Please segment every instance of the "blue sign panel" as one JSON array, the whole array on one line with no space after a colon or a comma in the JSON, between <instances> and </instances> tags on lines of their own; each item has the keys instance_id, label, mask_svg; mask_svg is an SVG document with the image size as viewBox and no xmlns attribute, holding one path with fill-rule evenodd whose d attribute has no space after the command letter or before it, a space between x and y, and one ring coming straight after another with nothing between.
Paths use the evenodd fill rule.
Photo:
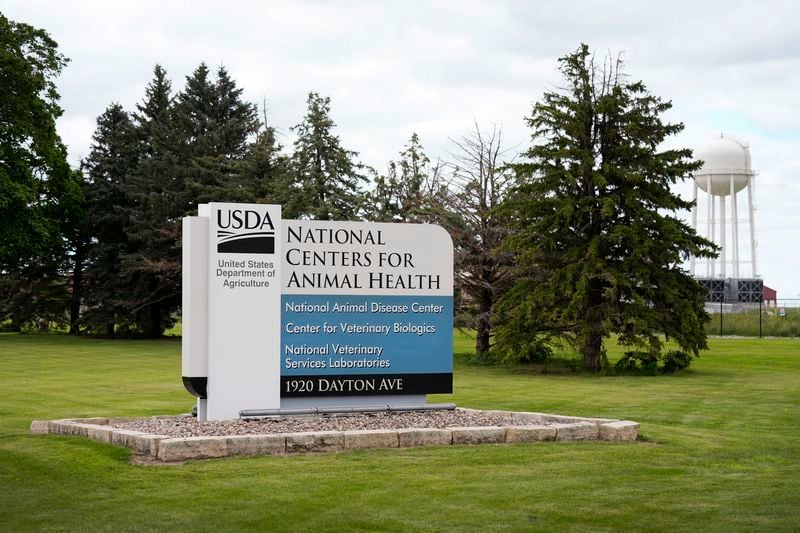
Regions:
<instances>
[{"instance_id":1,"label":"blue sign panel","mask_svg":"<svg viewBox=\"0 0 800 533\"><path fill-rule=\"evenodd\" d=\"M367 392L378 394L452 392L452 351L453 305L451 296L361 295L284 295L281 304L281 352L282 396L361 393ZM381 376L395 381L369 379L373 376Z\"/></svg>"}]
</instances>

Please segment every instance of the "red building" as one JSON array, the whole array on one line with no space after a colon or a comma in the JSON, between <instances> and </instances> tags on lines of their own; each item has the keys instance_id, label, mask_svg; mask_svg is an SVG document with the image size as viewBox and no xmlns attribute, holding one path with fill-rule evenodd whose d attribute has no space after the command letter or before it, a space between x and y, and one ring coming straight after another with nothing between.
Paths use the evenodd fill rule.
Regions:
<instances>
[{"instance_id":1,"label":"red building","mask_svg":"<svg viewBox=\"0 0 800 533\"><path fill-rule=\"evenodd\" d=\"M764 285L763 288L763 301L768 307L773 305L773 307L777 306L777 291Z\"/></svg>"}]
</instances>

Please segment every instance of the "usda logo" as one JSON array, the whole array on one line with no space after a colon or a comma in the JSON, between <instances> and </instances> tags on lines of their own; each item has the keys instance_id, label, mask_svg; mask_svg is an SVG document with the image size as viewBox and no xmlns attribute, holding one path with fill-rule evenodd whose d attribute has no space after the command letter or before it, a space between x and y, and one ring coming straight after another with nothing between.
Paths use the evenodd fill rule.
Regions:
<instances>
[{"instance_id":1,"label":"usda logo","mask_svg":"<svg viewBox=\"0 0 800 533\"><path fill-rule=\"evenodd\" d=\"M232 209L218 209L217 214L217 253L275 254L275 228L269 212L260 213L254 210Z\"/></svg>"}]
</instances>

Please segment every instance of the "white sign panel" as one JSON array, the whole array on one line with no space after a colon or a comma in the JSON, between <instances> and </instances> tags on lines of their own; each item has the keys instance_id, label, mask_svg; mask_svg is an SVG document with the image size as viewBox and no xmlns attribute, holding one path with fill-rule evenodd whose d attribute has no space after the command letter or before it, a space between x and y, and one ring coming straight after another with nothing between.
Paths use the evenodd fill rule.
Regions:
<instances>
[{"instance_id":1,"label":"white sign panel","mask_svg":"<svg viewBox=\"0 0 800 533\"><path fill-rule=\"evenodd\" d=\"M209 420L236 419L242 409L276 409L280 407L279 382L268 377L280 374L280 359L276 340L280 335L280 299L281 215L280 206L268 205L210 203L208 207L209 224L208 285L208 386L207 415Z\"/></svg>"}]
</instances>

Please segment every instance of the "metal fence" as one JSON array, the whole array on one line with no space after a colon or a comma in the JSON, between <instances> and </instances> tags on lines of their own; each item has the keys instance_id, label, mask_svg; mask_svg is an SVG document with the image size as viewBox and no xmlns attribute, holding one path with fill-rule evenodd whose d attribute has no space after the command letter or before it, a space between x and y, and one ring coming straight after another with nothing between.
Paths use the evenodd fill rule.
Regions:
<instances>
[{"instance_id":1,"label":"metal fence","mask_svg":"<svg viewBox=\"0 0 800 533\"><path fill-rule=\"evenodd\" d=\"M707 333L711 335L730 336L773 337L800 337L800 298L786 298L770 301L748 302L732 302L721 299L717 302L708 302L705 309L711 316L711 320L706 327Z\"/></svg>"}]
</instances>

